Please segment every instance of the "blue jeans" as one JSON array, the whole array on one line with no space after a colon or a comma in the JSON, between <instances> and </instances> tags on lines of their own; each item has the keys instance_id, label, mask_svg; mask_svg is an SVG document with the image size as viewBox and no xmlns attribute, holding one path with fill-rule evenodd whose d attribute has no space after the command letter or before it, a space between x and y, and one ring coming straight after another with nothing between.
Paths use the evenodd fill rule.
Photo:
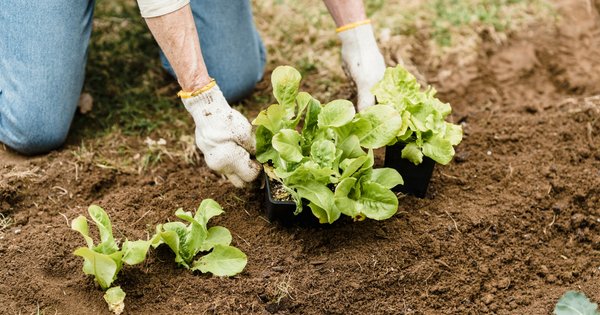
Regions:
<instances>
[{"instance_id":1,"label":"blue jeans","mask_svg":"<svg viewBox=\"0 0 600 315\"><path fill-rule=\"evenodd\" d=\"M21 153L29 155L44 153L61 146L66 139L77 105L84 81L87 51L92 25L94 0L63 0L37 1L7 0L0 10L0 142ZM226 98L231 102L239 100L250 93L258 81L262 78L265 62L265 50L253 21L250 0L190 0L199 34L205 62L210 76L216 79ZM163 57L165 68L173 75L171 68Z\"/></svg>"}]
</instances>

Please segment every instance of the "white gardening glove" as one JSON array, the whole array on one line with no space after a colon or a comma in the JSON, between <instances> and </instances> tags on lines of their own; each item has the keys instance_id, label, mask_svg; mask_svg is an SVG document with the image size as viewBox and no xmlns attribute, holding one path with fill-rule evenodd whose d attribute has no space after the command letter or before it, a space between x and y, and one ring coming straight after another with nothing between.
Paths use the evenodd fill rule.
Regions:
<instances>
[{"instance_id":1,"label":"white gardening glove","mask_svg":"<svg viewBox=\"0 0 600 315\"><path fill-rule=\"evenodd\" d=\"M182 101L188 111L192 116L196 125L195 134L197 147L203 152L207 166L218 173L225 175L232 184L237 187L243 187L245 183L255 180L261 171L261 165L250 158L250 154L255 154L255 139L252 133L252 127L248 120L240 113L229 106L220 89L213 81L207 86L207 90L198 95L186 98L182 95Z\"/></svg>"},{"instance_id":2,"label":"white gardening glove","mask_svg":"<svg viewBox=\"0 0 600 315\"><path fill-rule=\"evenodd\" d=\"M384 59L377 45L370 22L367 20L337 28L338 35L342 43L342 58L344 70L349 78L355 83L358 96L357 110L361 111L370 106L375 105L375 98L370 91L375 84L382 79L386 68Z\"/></svg>"}]
</instances>

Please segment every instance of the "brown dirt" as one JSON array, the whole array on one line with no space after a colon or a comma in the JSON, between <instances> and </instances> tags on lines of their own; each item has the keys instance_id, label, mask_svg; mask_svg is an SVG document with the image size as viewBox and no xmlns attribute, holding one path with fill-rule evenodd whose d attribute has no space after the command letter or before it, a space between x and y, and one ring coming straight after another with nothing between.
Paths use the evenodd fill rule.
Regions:
<instances>
[{"instance_id":1,"label":"brown dirt","mask_svg":"<svg viewBox=\"0 0 600 315\"><path fill-rule=\"evenodd\" d=\"M206 168L167 161L142 174L124 173L74 159L69 149L24 162L0 157L0 210L16 222L0 235L0 309L2 314L31 313L41 308L47 314L108 314L101 292L81 271L81 260L71 254L84 241L66 225L93 203L103 206L111 216L117 237L142 238L152 231L154 225L172 219L175 208L194 209L203 198L215 198L228 212L213 222L230 228L236 245L249 255L247 270L233 279L219 279L177 268L167 250L152 251L144 264L125 268L117 282L127 293L126 314L270 313L287 314L482 314L548 314L565 290L580 290L600 303L600 95L600 28L597 8L584 1L566 1L557 3L560 19L557 27L541 26L512 38L502 47L486 43L474 65L444 66L451 73L452 82L435 82L443 98L455 106L454 120L464 123L466 136L452 165L436 168L428 198L401 197L399 213L385 222L344 223L326 227L284 227L266 222L260 215L261 191L257 188L238 190L223 182ZM426 53L415 53L415 63L431 78L443 69L427 68Z\"/></svg>"}]
</instances>

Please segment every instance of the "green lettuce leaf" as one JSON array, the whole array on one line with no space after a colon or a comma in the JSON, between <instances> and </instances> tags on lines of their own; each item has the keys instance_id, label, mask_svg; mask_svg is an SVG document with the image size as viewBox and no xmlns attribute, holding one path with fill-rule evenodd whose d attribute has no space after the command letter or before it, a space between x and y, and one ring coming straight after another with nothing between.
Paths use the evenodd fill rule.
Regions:
<instances>
[{"instance_id":1,"label":"green lettuce leaf","mask_svg":"<svg viewBox=\"0 0 600 315\"><path fill-rule=\"evenodd\" d=\"M402 151L401 156L402 158L407 159L416 165L422 163L423 157L423 153L419 147L414 143L410 143L406 144Z\"/></svg>"},{"instance_id":2,"label":"green lettuce leaf","mask_svg":"<svg viewBox=\"0 0 600 315\"><path fill-rule=\"evenodd\" d=\"M126 295L124 291L122 290L120 286L116 286L108 289L105 293L103 297L107 304L110 311L117 315L121 314L124 310L125 305L124 300Z\"/></svg>"},{"instance_id":3,"label":"green lettuce leaf","mask_svg":"<svg viewBox=\"0 0 600 315\"><path fill-rule=\"evenodd\" d=\"M109 256L105 254L99 253L87 247L81 247L74 251L74 255L82 257L88 263L84 265L84 273L94 276L97 283L105 290L109 288L113 281L114 281L119 270L118 264Z\"/></svg>"},{"instance_id":4,"label":"green lettuce leaf","mask_svg":"<svg viewBox=\"0 0 600 315\"><path fill-rule=\"evenodd\" d=\"M279 104L281 104L285 110L287 119L294 117L296 106L295 102L301 79L300 73L292 67L288 66L278 66L273 72L271 76L272 85L273 89L273 93Z\"/></svg>"},{"instance_id":5,"label":"green lettuce leaf","mask_svg":"<svg viewBox=\"0 0 600 315\"><path fill-rule=\"evenodd\" d=\"M359 137L361 145L366 148L373 149L382 147L393 141L402 128L402 117L398 112L389 106L379 105L374 105L364 110L358 115L360 122L355 124L354 134L355 134Z\"/></svg>"},{"instance_id":6,"label":"green lettuce leaf","mask_svg":"<svg viewBox=\"0 0 600 315\"><path fill-rule=\"evenodd\" d=\"M359 204L359 212L371 219L378 220L384 220L390 218L397 212L398 204L398 200L395 194L383 185L371 181L367 181L361 184L361 196L357 201Z\"/></svg>"},{"instance_id":7,"label":"green lettuce leaf","mask_svg":"<svg viewBox=\"0 0 600 315\"><path fill-rule=\"evenodd\" d=\"M113 253L118 250L118 247L114 240L112 233L112 228L110 220L108 216L104 210L100 207L96 205L91 205L88 209L89 215L96 225L99 231L100 237L100 242L94 250L105 254L109 254Z\"/></svg>"},{"instance_id":8,"label":"green lettuce leaf","mask_svg":"<svg viewBox=\"0 0 600 315\"><path fill-rule=\"evenodd\" d=\"M355 110L353 105L350 101L344 100L334 100L323 107L318 117L318 128L335 127L340 127L345 125L352 121L355 115Z\"/></svg>"},{"instance_id":9,"label":"green lettuce leaf","mask_svg":"<svg viewBox=\"0 0 600 315\"><path fill-rule=\"evenodd\" d=\"M394 188L398 185L404 184L403 179L399 173L395 169L389 168L381 168L377 169L373 169L371 174L370 181L377 183L383 186L388 189Z\"/></svg>"},{"instance_id":10,"label":"green lettuce leaf","mask_svg":"<svg viewBox=\"0 0 600 315\"><path fill-rule=\"evenodd\" d=\"M295 130L289 129L282 129L277 133L273 136L272 141L273 148L278 152L281 158L287 161L292 162L300 162L303 158L302 150L300 145L301 137L299 133Z\"/></svg>"},{"instance_id":11,"label":"green lettuce leaf","mask_svg":"<svg viewBox=\"0 0 600 315\"><path fill-rule=\"evenodd\" d=\"M233 276L243 271L247 263L247 256L240 250L232 246L218 244L213 247L212 252L195 261L191 270L199 270L204 273L209 272L216 276Z\"/></svg>"},{"instance_id":12,"label":"green lettuce leaf","mask_svg":"<svg viewBox=\"0 0 600 315\"><path fill-rule=\"evenodd\" d=\"M232 240L232 236L228 229L220 226L215 226L208 229L208 235L206 239L203 243L200 249L202 251L209 251L217 245L230 245Z\"/></svg>"}]
</instances>

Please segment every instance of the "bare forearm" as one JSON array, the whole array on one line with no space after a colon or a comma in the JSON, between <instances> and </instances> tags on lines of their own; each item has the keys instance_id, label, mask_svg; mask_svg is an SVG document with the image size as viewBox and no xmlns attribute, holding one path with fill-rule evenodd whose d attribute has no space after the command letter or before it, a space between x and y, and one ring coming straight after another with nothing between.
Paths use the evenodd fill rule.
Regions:
<instances>
[{"instance_id":1,"label":"bare forearm","mask_svg":"<svg viewBox=\"0 0 600 315\"><path fill-rule=\"evenodd\" d=\"M335 22L337 27L340 27L352 23L358 22L366 19L366 15L363 2L362 0L323 0L330 14L333 18Z\"/></svg>"},{"instance_id":2,"label":"bare forearm","mask_svg":"<svg viewBox=\"0 0 600 315\"><path fill-rule=\"evenodd\" d=\"M208 84L210 80L202 55L198 35L191 10L189 4L178 10L161 16L145 19L151 32L168 59L177 77L179 83L183 91L194 91Z\"/></svg>"}]
</instances>

